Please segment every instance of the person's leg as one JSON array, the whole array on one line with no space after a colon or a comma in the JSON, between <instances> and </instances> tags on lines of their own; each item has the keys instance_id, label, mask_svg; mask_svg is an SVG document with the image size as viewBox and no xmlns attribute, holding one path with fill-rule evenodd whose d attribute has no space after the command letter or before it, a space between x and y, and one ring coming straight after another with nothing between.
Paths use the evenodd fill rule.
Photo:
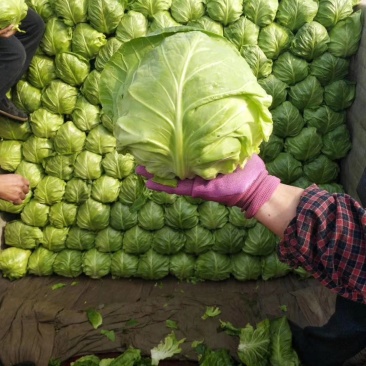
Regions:
<instances>
[{"instance_id":1,"label":"person's leg","mask_svg":"<svg viewBox=\"0 0 366 366\"><path fill-rule=\"evenodd\" d=\"M31 61L37 50L44 33L45 29L45 24L41 16L31 9L29 7L27 15L21 22L20 29L24 31L24 33L19 32L15 34L16 38L20 41L24 48L26 55L25 61L20 71L20 73L16 82L18 81L27 70Z\"/></svg>"},{"instance_id":2,"label":"person's leg","mask_svg":"<svg viewBox=\"0 0 366 366\"><path fill-rule=\"evenodd\" d=\"M347 360L356 354L366 346L366 305L348 300L342 297L337 296L335 312L324 326L320 327L310 327L301 328L290 322L293 338L293 345L298 354L300 359L305 366L341 366Z\"/></svg>"}]
</instances>

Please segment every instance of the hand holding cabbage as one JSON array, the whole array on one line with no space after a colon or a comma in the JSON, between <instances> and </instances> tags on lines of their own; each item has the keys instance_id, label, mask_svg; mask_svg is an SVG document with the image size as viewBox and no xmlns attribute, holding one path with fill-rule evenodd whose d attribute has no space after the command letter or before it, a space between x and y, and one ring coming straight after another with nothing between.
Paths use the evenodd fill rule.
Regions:
<instances>
[{"instance_id":1,"label":"hand holding cabbage","mask_svg":"<svg viewBox=\"0 0 366 366\"><path fill-rule=\"evenodd\" d=\"M158 184L153 181L153 175L149 174L143 166L138 166L136 172L148 178L146 185L152 190L163 191L167 193L190 196L203 199L218 202L230 206L236 206L246 211L246 216L249 218L253 217L262 205L270 198L280 182L279 178L269 175L264 163L257 155L253 155L243 168L239 168L233 173L225 175L221 174L216 178L212 180L205 180L201 177L197 177L190 179L180 180L176 188Z\"/></svg>"},{"instance_id":2,"label":"hand holding cabbage","mask_svg":"<svg viewBox=\"0 0 366 366\"><path fill-rule=\"evenodd\" d=\"M21 22L25 17L27 15L28 7L24 0L2 0L0 3L0 37L9 37L17 31L21 31L19 27Z\"/></svg>"}]
</instances>

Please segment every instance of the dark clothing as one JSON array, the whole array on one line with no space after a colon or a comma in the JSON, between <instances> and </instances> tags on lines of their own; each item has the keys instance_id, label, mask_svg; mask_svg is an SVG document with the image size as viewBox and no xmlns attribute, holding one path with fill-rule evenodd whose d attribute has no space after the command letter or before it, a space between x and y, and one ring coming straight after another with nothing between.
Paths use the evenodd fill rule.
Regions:
<instances>
[{"instance_id":1,"label":"dark clothing","mask_svg":"<svg viewBox=\"0 0 366 366\"><path fill-rule=\"evenodd\" d=\"M0 101L4 98L6 93L19 81L28 68L33 57L36 52L44 33L45 25L41 17L31 9L29 9L26 17L22 21L19 28L24 31L24 33L18 32L14 35L8 38L4 38L0 37Z\"/></svg>"},{"instance_id":2,"label":"dark clothing","mask_svg":"<svg viewBox=\"0 0 366 366\"><path fill-rule=\"evenodd\" d=\"M293 219L285 232L284 238L278 248L278 253L281 260L293 267L303 267L324 285L337 294L335 313L323 327L307 327L303 329L291 323L293 335L293 344L303 364L307 366L341 366L347 360L366 347L366 210L347 194L331 194L313 185L304 191L297 209L297 217Z\"/></svg>"},{"instance_id":3,"label":"dark clothing","mask_svg":"<svg viewBox=\"0 0 366 366\"><path fill-rule=\"evenodd\" d=\"M366 304L366 210L356 201L346 194L331 194L313 185L305 190L297 209L297 217L293 219L285 232L284 238L278 249L279 258L293 267L301 266L310 273L324 285L339 295L351 300Z\"/></svg>"}]
</instances>

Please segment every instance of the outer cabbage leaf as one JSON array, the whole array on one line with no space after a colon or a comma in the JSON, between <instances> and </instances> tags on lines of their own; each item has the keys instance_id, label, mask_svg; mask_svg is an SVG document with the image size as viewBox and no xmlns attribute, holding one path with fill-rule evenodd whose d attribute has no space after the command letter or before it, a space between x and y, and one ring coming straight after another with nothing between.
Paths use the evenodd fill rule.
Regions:
<instances>
[{"instance_id":1,"label":"outer cabbage leaf","mask_svg":"<svg viewBox=\"0 0 366 366\"><path fill-rule=\"evenodd\" d=\"M343 57L345 58L353 55L357 52L362 32L362 19L361 21L362 11L358 10L351 15L345 19L337 23L331 30L329 34L330 38L329 47L329 52L338 57Z\"/></svg>"},{"instance_id":2,"label":"outer cabbage leaf","mask_svg":"<svg viewBox=\"0 0 366 366\"><path fill-rule=\"evenodd\" d=\"M213 178L219 173L228 173L245 164L247 157L258 151L258 147L262 140L268 138L272 130L272 121L268 109L271 99L259 85L249 66L234 47L221 37L196 31L177 31L133 40L123 45L114 55L102 73L100 84L101 100L105 111L112 114L116 121L115 132L118 147L128 151L152 173L161 178L185 178L199 175L208 179Z\"/></svg>"},{"instance_id":3,"label":"outer cabbage leaf","mask_svg":"<svg viewBox=\"0 0 366 366\"><path fill-rule=\"evenodd\" d=\"M317 0L281 0L279 4L278 10L276 16L276 20L282 25L288 28L292 31L296 31L303 25L312 21L316 15L318 10L318 4Z\"/></svg>"},{"instance_id":4,"label":"outer cabbage leaf","mask_svg":"<svg viewBox=\"0 0 366 366\"><path fill-rule=\"evenodd\" d=\"M244 3L244 14L256 24L261 28L273 22L276 16L279 4L278 0L245 0Z\"/></svg>"}]
</instances>

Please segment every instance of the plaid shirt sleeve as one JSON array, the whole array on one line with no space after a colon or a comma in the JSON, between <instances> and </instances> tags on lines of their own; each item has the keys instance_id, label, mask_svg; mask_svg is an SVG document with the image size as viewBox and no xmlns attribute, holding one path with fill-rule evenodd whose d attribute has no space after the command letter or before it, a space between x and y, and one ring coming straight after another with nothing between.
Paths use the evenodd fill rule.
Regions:
<instances>
[{"instance_id":1,"label":"plaid shirt sleeve","mask_svg":"<svg viewBox=\"0 0 366 366\"><path fill-rule=\"evenodd\" d=\"M297 209L297 216L293 219L284 233L284 237L278 247L278 253L280 260L295 268L301 266L310 273L324 285L340 295L351 300L366 303L366 210L356 201L346 194L332 194L320 189L316 185L312 185L304 191Z\"/></svg>"}]
</instances>

